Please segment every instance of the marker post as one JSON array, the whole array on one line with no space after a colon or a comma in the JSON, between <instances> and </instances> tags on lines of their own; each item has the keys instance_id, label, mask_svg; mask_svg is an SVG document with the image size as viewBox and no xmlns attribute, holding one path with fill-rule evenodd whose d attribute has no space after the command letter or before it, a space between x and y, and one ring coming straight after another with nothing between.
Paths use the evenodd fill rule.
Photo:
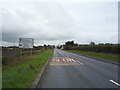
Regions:
<instances>
[{"instance_id":1,"label":"marker post","mask_svg":"<svg viewBox=\"0 0 120 90\"><path fill-rule=\"evenodd\" d=\"M22 48L20 48L20 60L23 58L22 53L23 53Z\"/></svg>"}]
</instances>

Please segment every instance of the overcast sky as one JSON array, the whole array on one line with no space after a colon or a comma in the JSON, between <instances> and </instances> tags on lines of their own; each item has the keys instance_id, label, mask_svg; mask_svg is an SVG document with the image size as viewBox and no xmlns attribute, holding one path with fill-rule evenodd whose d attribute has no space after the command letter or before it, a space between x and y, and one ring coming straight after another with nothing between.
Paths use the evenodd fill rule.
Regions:
<instances>
[{"instance_id":1,"label":"overcast sky","mask_svg":"<svg viewBox=\"0 0 120 90\"><path fill-rule=\"evenodd\" d=\"M52 44L56 45L61 44L69 40L73 40L77 43L82 44L86 44L90 42L90 41L94 41L96 43L118 43L118 3L116 2L93 2L95 1L89 2L79 2L73 1L72 3L70 2L19 2L5 2L2 4L2 8L0 11L0 16L2 16L2 22L0 22L0 28L2 31L2 40L1 45L18 45L18 41L20 37L29 38L34 38L35 40L35 45Z\"/></svg>"}]
</instances>

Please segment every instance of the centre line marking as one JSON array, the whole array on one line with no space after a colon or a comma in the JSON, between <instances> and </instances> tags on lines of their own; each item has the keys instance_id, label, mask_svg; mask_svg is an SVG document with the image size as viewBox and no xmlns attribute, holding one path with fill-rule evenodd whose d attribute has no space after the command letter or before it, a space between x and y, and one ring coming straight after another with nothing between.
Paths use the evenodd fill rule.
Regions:
<instances>
[{"instance_id":1,"label":"centre line marking","mask_svg":"<svg viewBox=\"0 0 120 90\"><path fill-rule=\"evenodd\" d=\"M76 62L82 65L83 65L83 63L77 60L76 61Z\"/></svg>"},{"instance_id":2,"label":"centre line marking","mask_svg":"<svg viewBox=\"0 0 120 90\"><path fill-rule=\"evenodd\" d=\"M118 86L120 86L120 84L116 82L113 80L108 80Z\"/></svg>"}]
</instances>

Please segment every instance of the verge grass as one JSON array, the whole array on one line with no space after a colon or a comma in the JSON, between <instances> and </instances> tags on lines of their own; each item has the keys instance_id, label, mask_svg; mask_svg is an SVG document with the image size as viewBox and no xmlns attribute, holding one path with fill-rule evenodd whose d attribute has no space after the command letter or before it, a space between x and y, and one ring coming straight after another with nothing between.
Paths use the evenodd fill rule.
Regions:
<instances>
[{"instance_id":1,"label":"verge grass","mask_svg":"<svg viewBox=\"0 0 120 90\"><path fill-rule=\"evenodd\" d=\"M28 88L31 84L33 80L37 74L40 70L41 68L46 62L49 58L53 51L54 50L47 50L43 52L33 56L33 58L30 59L31 58L27 57L27 59L29 58L30 60L27 60L21 63L10 67L3 70L2 75L2 88Z\"/></svg>"},{"instance_id":2,"label":"verge grass","mask_svg":"<svg viewBox=\"0 0 120 90\"><path fill-rule=\"evenodd\" d=\"M93 57L105 60L109 60L115 62L120 62L120 60L118 60L118 55L117 54L103 53L89 52L82 51L74 50L64 50L67 51L72 52L78 54L87 56L92 57Z\"/></svg>"}]
</instances>

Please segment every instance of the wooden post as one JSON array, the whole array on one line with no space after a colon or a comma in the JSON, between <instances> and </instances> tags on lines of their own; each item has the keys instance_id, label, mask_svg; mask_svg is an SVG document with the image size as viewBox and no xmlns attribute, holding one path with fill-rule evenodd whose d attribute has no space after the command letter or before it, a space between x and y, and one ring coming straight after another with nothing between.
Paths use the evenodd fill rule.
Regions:
<instances>
[{"instance_id":1,"label":"wooden post","mask_svg":"<svg viewBox=\"0 0 120 90\"><path fill-rule=\"evenodd\" d=\"M32 47L31 49L31 53L30 51L32 57Z\"/></svg>"},{"instance_id":2,"label":"wooden post","mask_svg":"<svg viewBox=\"0 0 120 90\"><path fill-rule=\"evenodd\" d=\"M20 48L20 61L23 57L22 55L23 51L22 53L22 48Z\"/></svg>"}]
</instances>

